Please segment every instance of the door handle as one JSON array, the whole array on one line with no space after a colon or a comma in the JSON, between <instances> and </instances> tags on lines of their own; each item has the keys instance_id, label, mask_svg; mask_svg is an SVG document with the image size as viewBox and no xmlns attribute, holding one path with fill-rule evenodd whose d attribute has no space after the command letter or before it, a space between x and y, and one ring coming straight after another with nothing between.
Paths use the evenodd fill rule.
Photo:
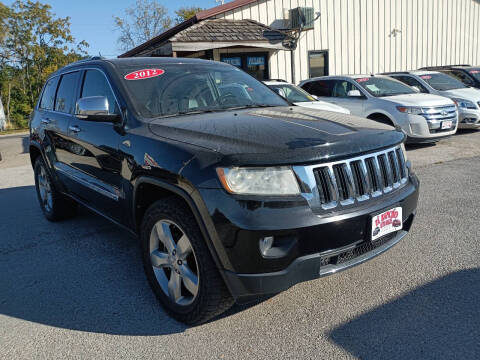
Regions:
<instances>
[{"instance_id":1,"label":"door handle","mask_svg":"<svg viewBox=\"0 0 480 360\"><path fill-rule=\"evenodd\" d=\"M69 126L69 130L74 133L77 133L81 131L81 130L78 126L74 125L75 126Z\"/></svg>"},{"instance_id":2,"label":"door handle","mask_svg":"<svg viewBox=\"0 0 480 360\"><path fill-rule=\"evenodd\" d=\"M41 123L45 125L48 125L51 121L51 120L47 118L43 118L42 120L41 118Z\"/></svg>"}]
</instances>

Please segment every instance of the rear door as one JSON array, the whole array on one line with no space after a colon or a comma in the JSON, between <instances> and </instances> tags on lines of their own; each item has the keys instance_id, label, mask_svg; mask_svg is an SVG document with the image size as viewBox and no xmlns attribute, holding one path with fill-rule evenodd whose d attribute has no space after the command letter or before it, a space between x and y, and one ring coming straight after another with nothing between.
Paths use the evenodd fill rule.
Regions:
<instances>
[{"instance_id":1,"label":"rear door","mask_svg":"<svg viewBox=\"0 0 480 360\"><path fill-rule=\"evenodd\" d=\"M68 137L71 145L69 168L76 182L75 187L71 189L75 196L106 215L118 221L123 219L121 206L123 197L121 171L123 158L119 152L119 145L122 140L122 136L113 123L91 121L73 117L69 125ZM83 71L79 97L104 96L108 99L110 113L121 113L114 93L106 76L101 69L89 69Z\"/></svg>"}]
</instances>

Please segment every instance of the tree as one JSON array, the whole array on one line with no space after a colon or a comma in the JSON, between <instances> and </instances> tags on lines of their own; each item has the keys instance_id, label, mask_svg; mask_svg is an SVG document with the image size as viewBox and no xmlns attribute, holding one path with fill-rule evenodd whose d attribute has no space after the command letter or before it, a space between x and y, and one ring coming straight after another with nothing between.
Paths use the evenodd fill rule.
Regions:
<instances>
[{"instance_id":1,"label":"tree","mask_svg":"<svg viewBox=\"0 0 480 360\"><path fill-rule=\"evenodd\" d=\"M202 8L196 7L184 7L175 11L176 16L176 24L178 24L193 17L198 12L203 10Z\"/></svg>"},{"instance_id":2,"label":"tree","mask_svg":"<svg viewBox=\"0 0 480 360\"><path fill-rule=\"evenodd\" d=\"M117 43L120 49L125 51L130 49L153 38L166 30L172 25L172 20L168 15L168 10L156 0L136 0L135 6L126 9L123 18L118 17L114 17L115 27L120 33Z\"/></svg>"},{"instance_id":3,"label":"tree","mask_svg":"<svg viewBox=\"0 0 480 360\"><path fill-rule=\"evenodd\" d=\"M0 95L3 97L7 112L7 119L15 122L18 127L26 126L28 117L32 110L44 83L49 74L71 62L78 60L85 56L88 45L84 40L76 44L70 32L70 18L55 18L50 6L28 0L17 0L8 8L0 3L0 23L2 27L2 32L0 38Z\"/></svg>"}]
</instances>

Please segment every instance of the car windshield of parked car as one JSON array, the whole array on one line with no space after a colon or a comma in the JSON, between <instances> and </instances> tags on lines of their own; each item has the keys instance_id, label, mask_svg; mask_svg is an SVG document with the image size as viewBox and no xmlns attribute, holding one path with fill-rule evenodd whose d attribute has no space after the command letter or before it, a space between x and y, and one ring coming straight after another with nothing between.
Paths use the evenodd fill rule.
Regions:
<instances>
[{"instance_id":1,"label":"car windshield of parked car","mask_svg":"<svg viewBox=\"0 0 480 360\"><path fill-rule=\"evenodd\" d=\"M396 80L393 80L381 77L375 77L371 76L373 77L357 78L355 79L358 84L372 95L376 97L382 97L416 93L412 88Z\"/></svg>"},{"instance_id":2,"label":"car windshield of parked car","mask_svg":"<svg viewBox=\"0 0 480 360\"><path fill-rule=\"evenodd\" d=\"M439 91L444 91L463 88L468 87L460 81L451 76L441 73L437 74L426 74L420 76L423 80L433 88Z\"/></svg>"},{"instance_id":3,"label":"car windshield of parked car","mask_svg":"<svg viewBox=\"0 0 480 360\"><path fill-rule=\"evenodd\" d=\"M285 100L263 84L244 72L232 66L221 64L216 65L184 63L180 64L146 65L140 68L122 67L121 71L124 83L132 99L135 107L142 116L150 118L233 109L254 107L289 106Z\"/></svg>"},{"instance_id":4,"label":"car windshield of parked car","mask_svg":"<svg viewBox=\"0 0 480 360\"><path fill-rule=\"evenodd\" d=\"M316 100L312 97L312 96L302 89L290 84L283 84L279 85L268 85L273 89L282 89L286 97L286 99L292 103L303 102L311 102Z\"/></svg>"},{"instance_id":5,"label":"car windshield of parked car","mask_svg":"<svg viewBox=\"0 0 480 360\"><path fill-rule=\"evenodd\" d=\"M469 74L479 81L480 81L480 68L477 68L469 70Z\"/></svg>"}]
</instances>

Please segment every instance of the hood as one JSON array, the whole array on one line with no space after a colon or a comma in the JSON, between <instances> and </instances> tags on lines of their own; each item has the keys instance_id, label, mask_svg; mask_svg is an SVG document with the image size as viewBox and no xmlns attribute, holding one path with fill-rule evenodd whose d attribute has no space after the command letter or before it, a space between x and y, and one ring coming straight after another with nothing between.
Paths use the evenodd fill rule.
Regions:
<instances>
[{"instance_id":1,"label":"hood","mask_svg":"<svg viewBox=\"0 0 480 360\"><path fill-rule=\"evenodd\" d=\"M318 100L320 101L302 102L295 103L295 105L302 107L313 109L338 112L345 114L351 114L350 110L340 106L323 101Z\"/></svg>"},{"instance_id":2,"label":"hood","mask_svg":"<svg viewBox=\"0 0 480 360\"><path fill-rule=\"evenodd\" d=\"M459 98L475 102L476 103L480 101L480 91L479 89L471 88L462 88L460 89L456 89L445 91L441 91L442 95L452 98Z\"/></svg>"},{"instance_id":3,"label":"hood","mask_svg":"<svg viewBox=\"0 0 480 360\"><path fill-rule=\"evenodd\" d=\"M442 96L430 94L417 93L413 94L407 94L391 96L381 98L381 99L392 102L398 105L403 106L409 106L430 107L439 106L454 105L453 101L449 99Z\"/></svg>"},{"instance_id":4,"label":"hood","mask_svg":"<svg viewBox=\"0 0 480 360\"><path fill-rule=\"evenodd\" d=\"M378 123L364 118L327 111L318 111L294 106L296 107L276 107L196 114L152 120L149 124L149 128L155 135L212 150L223 155L222 163L226 165L264 165L306 163L328 159L329 160L351 156L392 146L403 141L405 135L400 131L396 131L390 126Z\"/></svg>"}]
</instances>

